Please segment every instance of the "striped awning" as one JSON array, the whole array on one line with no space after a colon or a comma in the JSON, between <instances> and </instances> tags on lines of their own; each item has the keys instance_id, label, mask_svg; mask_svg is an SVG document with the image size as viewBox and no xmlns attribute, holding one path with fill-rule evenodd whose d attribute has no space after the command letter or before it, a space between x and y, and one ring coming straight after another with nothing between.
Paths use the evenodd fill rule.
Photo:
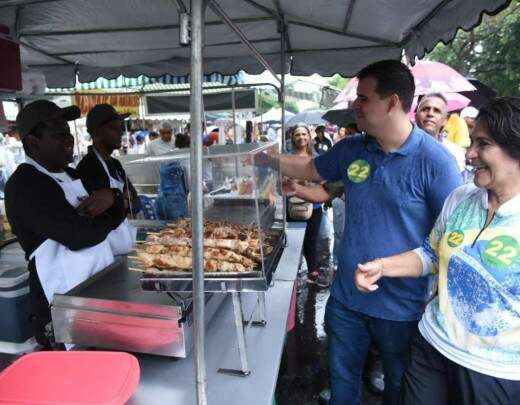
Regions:
<instances>
[{"instance_id":1,"label":"striped awning","mask_svg":"<svg viewBox=\"0 0 520 405\"><path fill-rule=\"evenodd\" d=\"M46 93L61 93L68 92L72 93L93 90L115 90L122 92L148 91L183 88L189 89L190 80L190 76L178 76L166 74L158 77L150 77L142 75L134 78L126 77L122 75L114 79L99 78L93 82L83 83L78 82L74 88L50 88L46 89ZM209 83L214 84L219 86L224 85L231 86L244 83L242 74L230 75L224 75L217 73L213 73L203 77L205 87Z\"/></svg>"}]
</instances>

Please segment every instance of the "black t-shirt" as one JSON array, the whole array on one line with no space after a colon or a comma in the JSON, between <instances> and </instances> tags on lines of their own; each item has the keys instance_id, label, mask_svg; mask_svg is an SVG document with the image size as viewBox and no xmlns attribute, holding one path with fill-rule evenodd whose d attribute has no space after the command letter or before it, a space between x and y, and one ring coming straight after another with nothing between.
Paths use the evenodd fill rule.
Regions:
<instances>
[{"instance_id":1,"label":"black t-shirt","mask_svg":"<svg viewBox=\"0 0 520 405\"><path fill-rule=\"evenodd\" d=\"M115 229L124 219L124 202L121 196L109 210L95 218L79 215L66 199L62 189L55 180L42 173L32 166L27 164L21 164L9 179L6 185L5 194L5 205L7 217L12 228L26 254L27 259L34 250L47 239L52 239L73 250L77 250L95 245L103 241L111 230ZM79 178L74 169L67 168L66 172L74 179Z\"/></svg>"},{"instance_id":2,"label":"black t-shirt","mask_svg":"<svg viewBox=\"0 0 520 405\"><path fill-rule=\"evenodd\" d=\"M332 147L332 143L329 139L325 137L321 141L319 137L314 138L314 146L315 150L318 155L321 155L329 151Z\"/></svg>"},{"instance_id":3,"label":"black t-shirt","mask_svg":"<svg viewBox=\"0 0 520 405\"><path fill-rule=\"evenodd\" d=\"M93 150L90 150L79 163L77 167L77 171L87 191L91 193L96 190L106 188L110 188L110 180L101 163ZM111 157L105 162L111 176L116 179L119 179L125 183L125 187L129 189L131 200L131 212L136 213L141 210L141 204L137 192L129 179L127 179L126 174L119 160Z\"/></svg>"}]
</instances>

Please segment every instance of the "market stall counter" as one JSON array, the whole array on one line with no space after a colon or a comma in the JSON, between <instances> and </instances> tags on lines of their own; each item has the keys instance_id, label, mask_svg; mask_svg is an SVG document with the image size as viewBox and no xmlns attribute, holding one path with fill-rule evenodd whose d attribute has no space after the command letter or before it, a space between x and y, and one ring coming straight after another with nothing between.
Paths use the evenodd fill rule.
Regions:
<instances>
[{"instance_id":1,"label":"market stall counter","mask_svg":"<svg viewBox=\"0 0 520 405\"><path fill-rule=\"evenodd\" d=\"M206 363L208 379L208 403L245 404L250 403L270 405L273 400L284 343L291 300L301 254L304 232L304 227L291 224L287 230L287 245L282 255L270 289L266 293L266 326L261 328L247 327L246 332L247 348L251 374L245 378L238 378L217 372L220 367L239 368L239 358L236 345L229 343L237 340L234 325L234 312L232 300L229 294L223 294L226 298L206 327ZM196 403L196 392L193 384L194 372L194 363L191 357L174 360L170 358L140 354L138 358L141 366L141 380L138 390L128 403L129 405L146 404L187 404ZM251 313L256 305L257 294L243 294L242 304L246 320L251 317Z\"/></svg>"},{"instance_id":2,"label":"market stall counter","mask_svg":"<svg viewBox=\"0 0 520 405\"><path fill-rule=\"evenodd\" d=\"M239 358L236 345L237 336L234 326L234 308L230 294L215 294L214 313L206 326L206 356L208 376L208 394L210 403L219 403L224 397L229 404L238 404L249 403L253 397L258 404L271 404L276 384L286 331L290 305L301 255L301 250L305 227L293 222L287 229L287 243L274 274L271 286L266 293L266 326L261 328L245 327L248 357L251 373L247 378L238 378L217 372L222 367L239 368ZM141 368L141 384L129 404L149 404L176 403L180 404L195 403L195 392L193 384L194 372L190 348L185 346L177 346L178 351L186 358L174 358L155 355L137 354ZM166 294L145 292L141 291L139 284L139 274L125 269L125 259L121 258L108 269L79 287L86 292L105 278L108 282L102 283L103 287L94 290L99 299L105 294L123 297L142 304L160 302L173 308L171 299ZM243 293L242 306L245 318L249 320L257 303L258 296L254 293ZM17 243L2 251L2 259L22 264L23 253ZM141 338L145 341L152 335L142 336L136 334L133 341L138 343ZM117 281L124 283L125 288L117 290ZM68 293L74 295L78 291L74 289ZM157 334L158 339L164 338ZM123 276L126 271L128 277Z\"/></svg>"}]
</instances>

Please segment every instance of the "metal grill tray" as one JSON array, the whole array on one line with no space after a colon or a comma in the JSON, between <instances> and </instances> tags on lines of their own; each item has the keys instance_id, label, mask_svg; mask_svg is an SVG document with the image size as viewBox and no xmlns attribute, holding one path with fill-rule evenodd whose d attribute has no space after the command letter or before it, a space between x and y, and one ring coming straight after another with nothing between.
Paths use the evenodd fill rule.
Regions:
<instances>
[{"instance_id":1,"label":"metal grill tray","mask_svg":"<svg viewBox=\"0 0 520 405\"><path fill-rule=\"evenodd\" d=\"M131 258L129 256L128 260L129 270L140 272L144 273L145 275L164 277L184 278L191 279L192 277L192 273L190 270L186 271L177 270L171 270L165 269L163 270L154 268L142 269L141 265L137 259ZM204 272L205 278L217 278L240 277L253 277L262 275L262 271L247 271L243 272Z\"/></svg>"},{"instance_id":2,"label":"metal grill tray","mask_svg":"<svg viewBox=\"0 0 520 405\"><path fill-rule=\"evenodd\" d=\"M271 254L265 258L265 273L258 271L247 273L228 273L206 272L204 275L204 292L229 292L266 291L268 288L281 256L285 241L285 235L280 229L280 235L275 245ZM193 290L192 274L189 272L171 272L174 273L182 273L182 276L143 273L143 277L141 280L141 288L146 291L188 292Z\"/></svg>"}]
</instances>

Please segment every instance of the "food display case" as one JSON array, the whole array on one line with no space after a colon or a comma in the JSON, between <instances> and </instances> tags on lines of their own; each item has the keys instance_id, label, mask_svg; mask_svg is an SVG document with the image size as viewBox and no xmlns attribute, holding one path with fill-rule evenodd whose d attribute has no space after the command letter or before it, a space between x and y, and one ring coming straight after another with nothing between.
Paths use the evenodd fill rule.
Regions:
<instances>
[{"instance_id":1,"label":"food display case","mask_svg":"<svg viewBox=\"0 0 520 405\"><path fill-rule=\"evenodd\" d=\"M187 149L155 157L139 157L124 159L123 164L128 177L152 208L152 218L133 220L138 229L138 241L135 251L100 275L67 293L56 296L52 310L57 341L179 357L186 356L191 346L191 323L192 317L191 294L193 290L190 197L190 155ZM211 318L228 292L232 297L241 367L237 370L223 369L222 372L244 376L249 374L245 340L244 327L266 325L265 292L269 287L285 244L285 211L283 203L279 165L268 157L269 149L278 148L277 143L224 145L205 148L203 153L204 183L204 233L203 237L204 285L206 296L206 323ZM241 303L241 293L255 293L258 297L252 314L244 314ZM175 215L183 212L183 204L186 209L185 215ZM170 208L160 211L161 206Z\"/></svg>"},{"instance_id":2,"label":"food display case","mask_svg":"<svg viewBox=\"0 0 520 405\"><path fill-rule=\"evenodd\" d=\"M272 163L266 152L272 148L278 148L276 143L256 144L225 145L205 148L203 166L206 174L203 178L205 183L204 208L205 292L262 291L267 290L283 248L285 214L281 189L281 176L278 166ZM146 221L146 226L140 226L147 234L143 241L139 243L135 254L130 257L131 270L142 271L142 289L149 291L191 291L191 222L189 218L162 217L158 215L157 221ZM128 176L139 190L149 192L155 188L155 207L170 203L182 205L177 196L168 196L168 188L176 189L176 185L163 185L168 181L165 176L176 177L180 166L186 177L185 184L189 184L189 155L181 150L167 155L131 160L124 165ZM166 172L165 167L171 167L171 175Z\"/></svg>"}]
</instances>

